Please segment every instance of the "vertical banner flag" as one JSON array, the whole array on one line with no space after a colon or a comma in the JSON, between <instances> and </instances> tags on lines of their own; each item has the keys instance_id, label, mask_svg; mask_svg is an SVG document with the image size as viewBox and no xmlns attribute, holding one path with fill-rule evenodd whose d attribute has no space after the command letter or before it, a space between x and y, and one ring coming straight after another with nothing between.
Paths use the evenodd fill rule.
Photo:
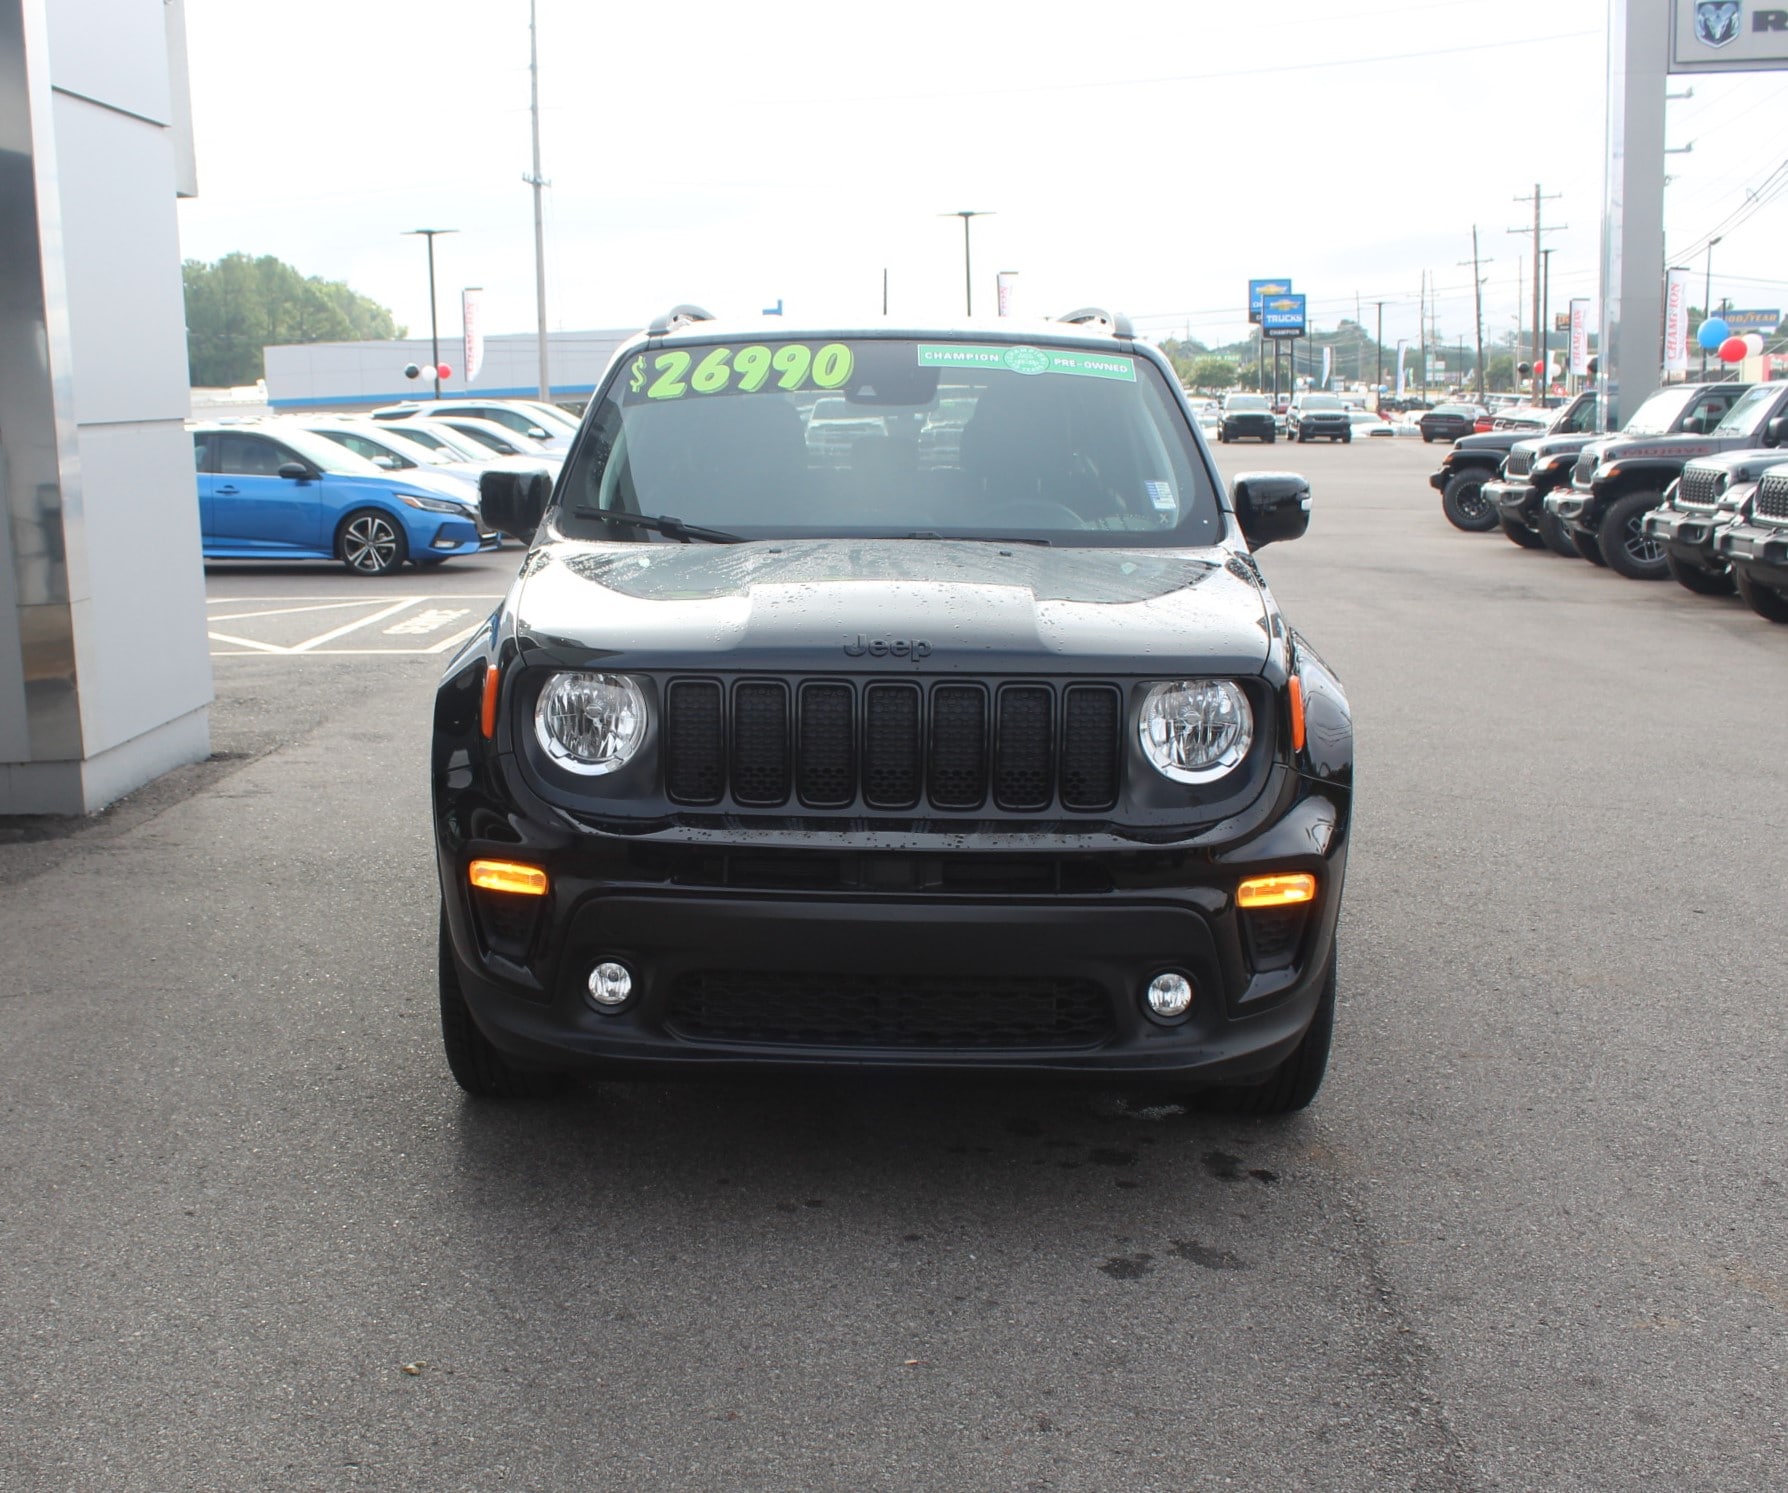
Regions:
<instances>
[{"instance_id":1,"label":"vertical banner flag","mask_svg":"<svg viewBox=\"0 0 1788 1493\"><path fill-rule=\"evenodd\" d=\"M1332 347L1325 345L1322 350L1322 364L1321 387L1325 389L1329 387L1331 378L1332 366Z\"/></svg>"},{"instance_id":2,"label":"vertical banner flag","mask_svg":"<svg viewBox=\"0 0 1788 1493\"><path fill-rule=\"evenodd\" d=\"M1399 398L1404 396L1406 389L1406 364L1407 344L1398 346L1397 355L1397 372L1396 393Z\"/></svg>"},{"instance_id":3,"label":"vertical banner flag","mask_svg":"<svg viewBox=\"0 0 1788 1493\"><path fill-rule=\"evenodd\" d=\"M1688 269L1672 268L1667 271L1665 306L1664 345L1663 366L1666 372L1685 372L1689 365L1688 309Z\"/></svg>"},{"instance_id":4,"label":"vertical banner flag","mask_svg":"<svg viewBox=\"0 0 1788 1493\"><path fill-rule=\"evenodd\" d=\"M1589 352L1589 302L1587 298L1574 298L1570 301L1569 364L1569 374L1580 377L1588 374Z\"/></svg>"},{"instance_id":5,"label":"vertical banner flag","mask_svg":"<svg viewBox=\"0 0 1788 1493\"><path fill-rule=\"evenodd\" d=\"M484 334L482 320L482 287L467 287L462 292L462 306L464 337L463 365L465 382L469 385L477 378L484 360Z\"/></svg>"},{"instance_id":6,"label":"vertical banner flag","mask_svg":"<svg viewBox=\"0 0 1788 1493\"><path fill-rule=\"evenodd\" d=\"M997 313L1000 318L1009 317L1012 313L1013 284L1018 272L1012 271L997 272L996 279Z\"/></svg>"}]
</instances>

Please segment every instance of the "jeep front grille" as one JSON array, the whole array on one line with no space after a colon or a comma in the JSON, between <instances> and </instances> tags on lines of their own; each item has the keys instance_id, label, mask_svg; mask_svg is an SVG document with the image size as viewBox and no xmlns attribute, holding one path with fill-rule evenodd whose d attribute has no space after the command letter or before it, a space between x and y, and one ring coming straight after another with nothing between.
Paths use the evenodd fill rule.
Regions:
<instances>
[{"instance_id":1,"label":"jeep front grille","mask_svg":"<svg viewBox=\"0 0 1788 1493\"><path fill-rule=\"evenodd\" d=\"M955 682L678 678L667 685L662 736L666 793L679 804L777 808L794 802L806 808L886 813L929 808L949 812L973 812L989 804L1006 813L1101 812L1116 806L1120 784L1121 695L1111 684L1016 681L1002 684Z\"/></svg>"},{"instance_id":2,"label":"jeep front grille","mask_svg":"<svg viewBox=\"0 0 1788 1493\"><path fill-rule=\"evenodd\" d=\"M1524 476L1530 473L1532 468L1532 452L1517 448L1512 450L1505 463L1504 476Z\"/></svg>"},{"instance_id":3,"label":"jeep front grille","mask_svg":"<svg viewBox=\"0 0 1788 1493\"><path fill-rule=\"evenodd\" d=\"M1679 478L1677 500L1680 505L1691 507L1712 508L1717 506L1718 472L1685 467Z\"/></svg>"},{"instance_id":4,"label":"jeep front grille","mask_svg":"<svg viewBox=\"0 0 1788 1493\"><path fill-rule=\"evenodd\" d=\"M1773 524L1788 524L1788 472L1781 468L1774 468L1764 474L1759 483L1755 497L1754 513L1757 518Z\"/></svg>"},{"instance_id":5,"label":"jeep front grille","mask_svg":"<svg viewBox=\"0 0 1788 1493\"><path fill-rule=\"evenodd\" d=\"M1593 475L1600 459L1594 454L1587 452L1578 458L1573 471L1573 485L1587 487L1592 484Z\"/></svg>"}]
</instances>

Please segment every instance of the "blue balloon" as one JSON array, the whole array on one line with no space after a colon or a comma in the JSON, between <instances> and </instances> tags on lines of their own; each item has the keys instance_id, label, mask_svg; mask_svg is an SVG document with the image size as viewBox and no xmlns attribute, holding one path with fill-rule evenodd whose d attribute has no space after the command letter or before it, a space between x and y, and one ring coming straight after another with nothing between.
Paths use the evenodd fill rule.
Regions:
<instances>
[{"instance_id":1,"label":"blue balloon","mask_svg":"<svg viewBox=\"0 0 1788 1493\"><path fill-rule=\"evenodd\" d=\"M1700 347L1708 351L1716 351L1719 347L1731 334L1727 323L1719 317L1710 317L1700 325L1697 338Z\"/></svg>"}]
</instances>

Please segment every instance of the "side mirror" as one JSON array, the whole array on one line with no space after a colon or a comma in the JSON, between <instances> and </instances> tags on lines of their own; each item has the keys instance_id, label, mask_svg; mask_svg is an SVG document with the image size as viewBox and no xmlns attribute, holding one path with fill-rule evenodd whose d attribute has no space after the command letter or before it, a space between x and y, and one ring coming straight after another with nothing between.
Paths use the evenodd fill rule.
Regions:
<instances>
[{"instance_id":1,"label":"side mirror","mask_svg":"<svg viewBox=\"0 0 1788 1493\"><path fill-rule=\"evenodd\" d=\"M550 439L549 433L543 428L537 425L530 425L526 433L532 439L542 441Z\"/></svg>"},{"instance_id":2,"label":"side mirror","mask_svg":"<svg viewBox=\"0 0 1788 1493\"><path fill-rule=\"evenodd\" d=\"M314 474L311 468L302 462L290 461L280 465L277 470L277 475L284 479L300 482L310 481Z\"/></svg>"},{"instance_id":3,"label":"side mirror","mask_svg":"<svg viewBox=\"0 0 1788 1493\"><path fill-rule=\"evenodd\" d=\"M1685 419L1681 427L1682 433L1693 434L1703 434L1703 419L1699 416L1692 416Z\"/></svg>"},{"instance_id":4,"label":"side mirror","mask_svg":"<svg viewBox=\"0 0 1788 1493\"><path fill-rule=\"evenodd\" d=\"M552 476L544 470L523 470L502 469L484 471L479 480L480 506L483 518L501 532L525 544L530 544L540 523L551 496Z\"/></svg>"},{"instance_id":5,"label":"side mirror","mask_svg":"<svg viewBox=\"0 0 1788 1493\"><path fill-rule=\"evenodd\" d=\"M1310 484L1300 475L1280 472L1251 472L1238 475L1233 486L1233 507L1244 536L1253 551L1273 542L1301 537L1307 531L1311 500Z\"/></svg>"},{"instance_id":6,"label":"side mirror","mask_svg":"<svg viewBox=\"0 0 1788 1493\"><path fill-rule=\"evenodd\" d=\"M1779 446L1788 441L1788 416L1777 416L1772 418L1766 423L1764 433L1764 443L1769 446Z\"/></svg>"}]
</instances>

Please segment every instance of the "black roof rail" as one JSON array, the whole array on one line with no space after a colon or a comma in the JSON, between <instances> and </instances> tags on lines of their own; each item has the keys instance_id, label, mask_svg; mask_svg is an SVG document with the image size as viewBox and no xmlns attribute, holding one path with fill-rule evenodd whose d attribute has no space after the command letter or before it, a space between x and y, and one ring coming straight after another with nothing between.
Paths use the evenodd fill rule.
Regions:
<instances>
[{"instance_id":1,"label":"black roof rail","mask_svg":"<svg viewBox=\"0 0 1788 1493\"><path fill-rule=\"evenodd\" d=\"M1110 327L1115 337L1130 339L1135 337L1134 329L1128 317L1122 313L1113 313L1097 307L1085 307L1057 317L1058 322L1080 325L1099 323Z\"/></svg>"},{"instance_id":2,"label":"black roof rail","mask_svg":"<svg viewBox=\"0 0 1788 1493\"><path fill-rule=\"evenodd\" d=\"M713 314L700 307L689 304L678 304L652 322L648 329L648 336L660 336L665 335L682 325L695 322L715 320Z\"/></svg>"}]
</instances>

